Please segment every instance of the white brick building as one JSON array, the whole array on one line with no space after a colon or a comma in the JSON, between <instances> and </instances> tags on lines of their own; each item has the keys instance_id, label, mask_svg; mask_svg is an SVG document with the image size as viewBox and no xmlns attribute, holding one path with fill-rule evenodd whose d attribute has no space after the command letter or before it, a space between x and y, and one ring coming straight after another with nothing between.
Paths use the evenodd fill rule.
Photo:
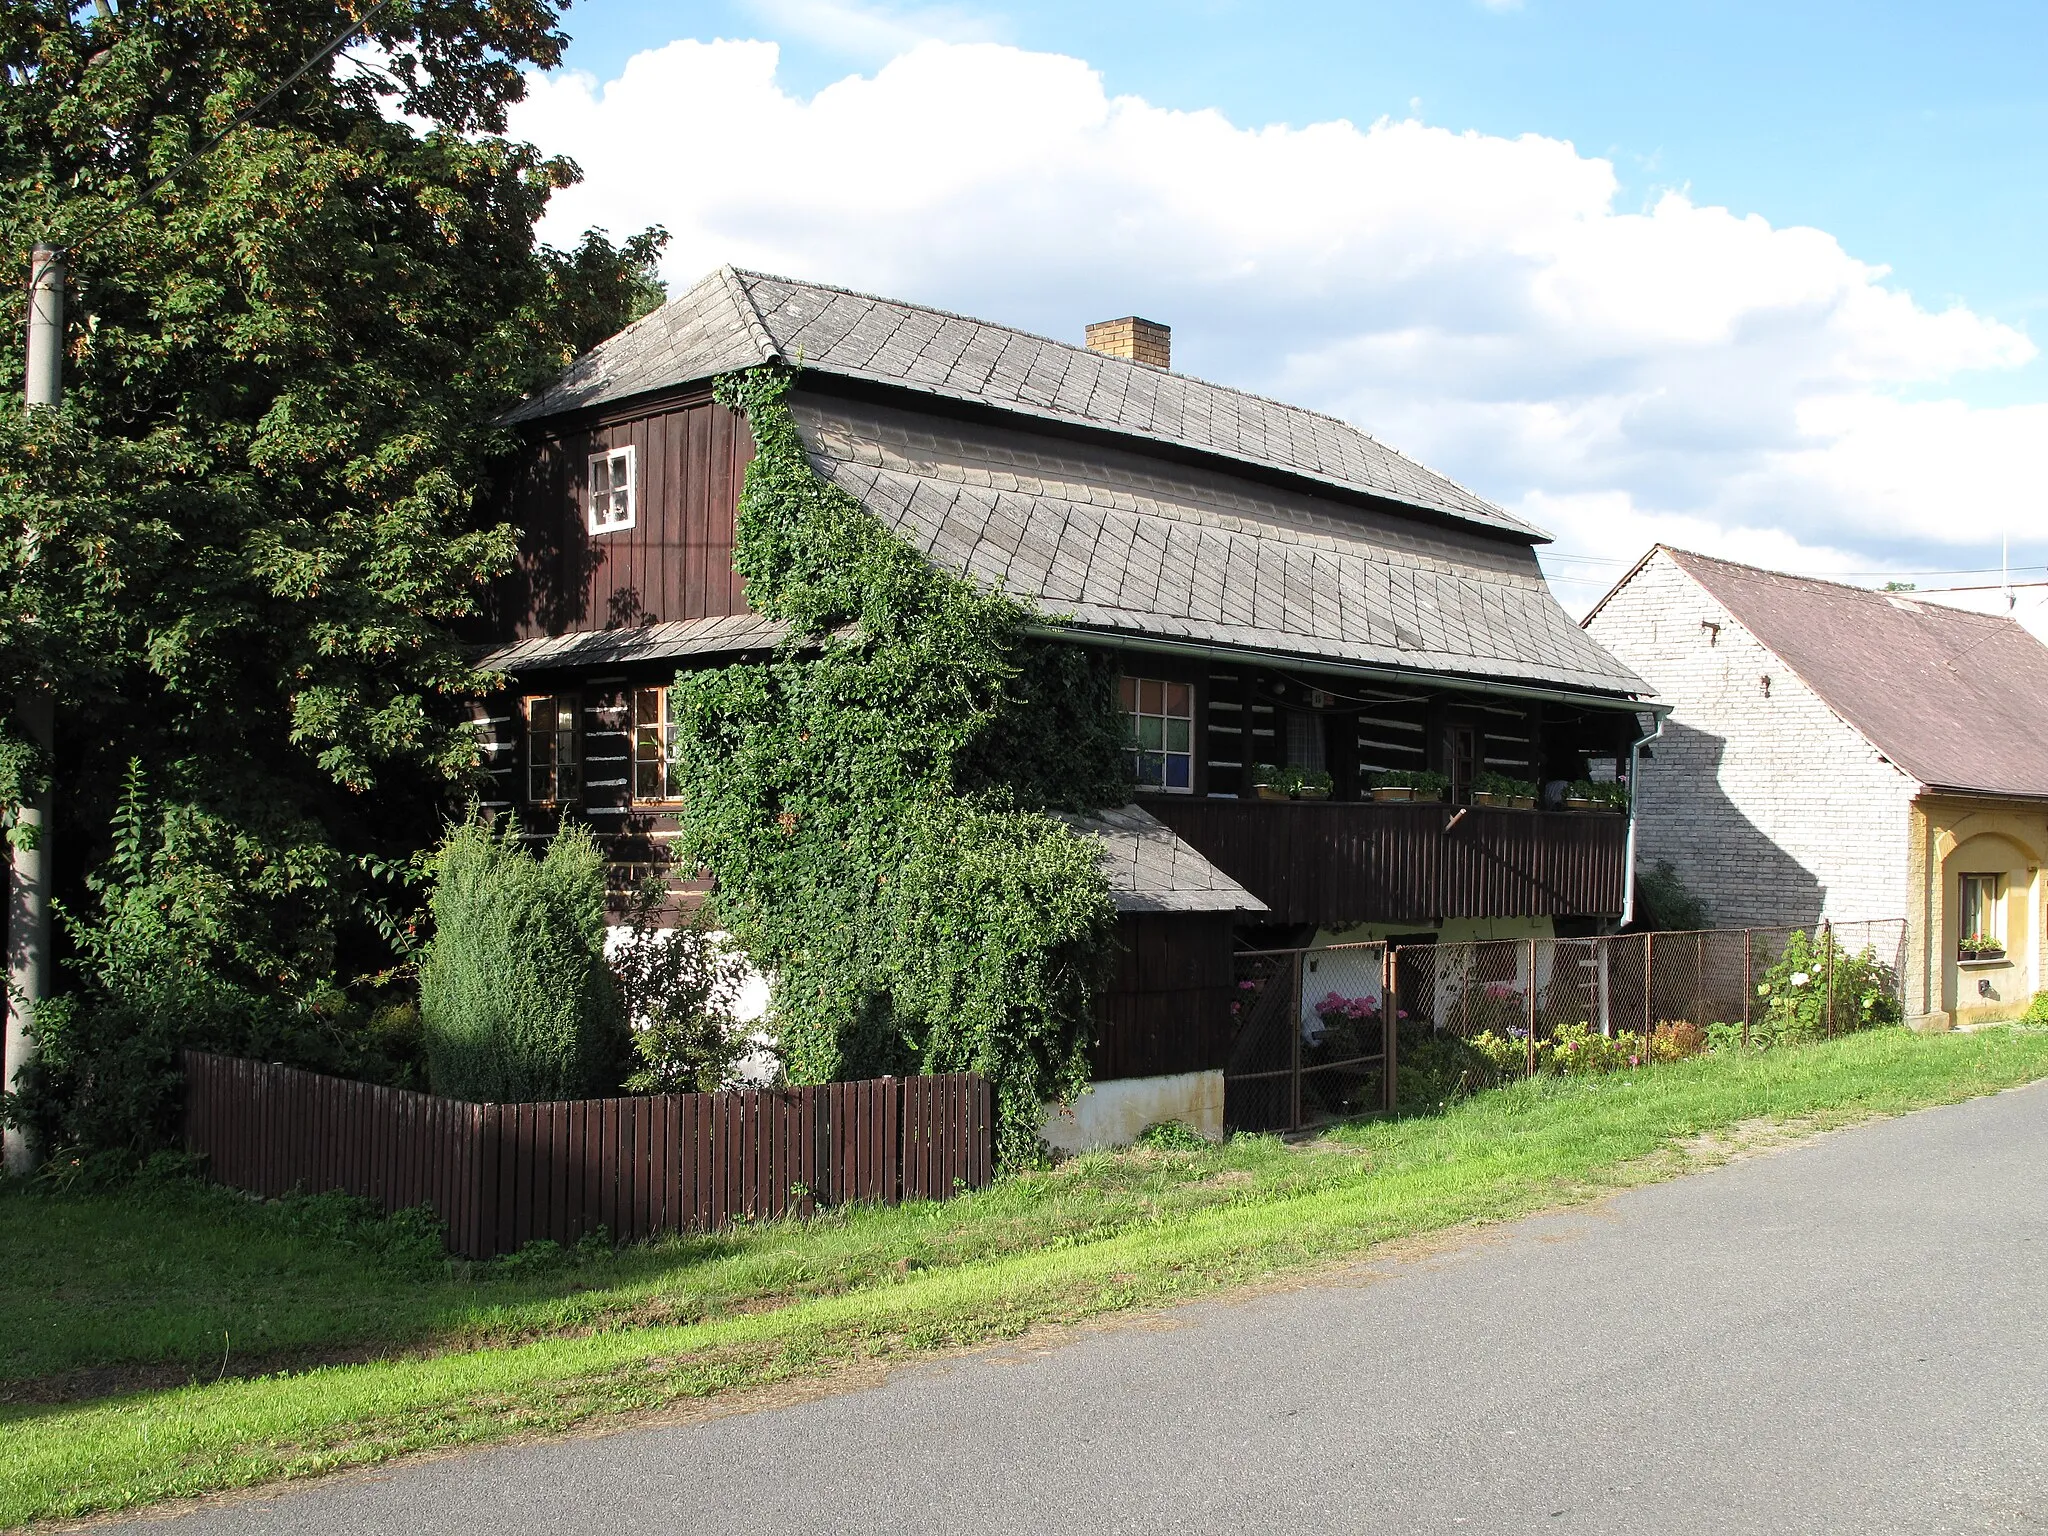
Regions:
<instances>
[{"instance_id":1,"label":"white brick building","mask_svg":"<svg viewBox=\"0 0 2048 1536\"><path fill-rule=\"evenodd\" d=\"M1717 927L1905 917L1907 1011L1929 1025L2015 1013L2039 986L2043 850L2048 848L2048 651L2013 622L1892 594L1773 573L1657 546L1590 613L1585 628L1673 707L1661 737L1645 752L1635 787L1640 867L1666 861L1707 904ZM1994 936L2006 948L1994 959L1964 953L1964 941Z\"/></svg>"}]
</instances>

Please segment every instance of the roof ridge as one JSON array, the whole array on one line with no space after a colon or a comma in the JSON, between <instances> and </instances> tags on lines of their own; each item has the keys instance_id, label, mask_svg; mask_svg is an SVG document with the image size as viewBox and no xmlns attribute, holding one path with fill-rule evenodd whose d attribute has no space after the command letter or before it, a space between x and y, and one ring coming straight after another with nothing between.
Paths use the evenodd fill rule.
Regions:
<instances>
[{"instance_id":1,"label":"roof ridge","mask_svg":"<svg viewBox=\"0 0 2048 1536\"><path fill-rule=\"evenodd\" d=\"M788 363L743 279L754 275L727 262L719 267L716 274L724 284L752 338L761 350L764 363ZM688 291L694 292L701 285L701 281Z\"/></svg>"},{"instance_id":2,"label":"roof ridge","mask_svg":"<svg viewBox=\"0 0 2048 1536\"><path fill-rule=\"evenodd\" d=\"M1987 613L1931 601L1933 594L1923 594L1910 590L1885 590L1820 576L1809 576L1731 560L1660 543L1651 550L1663 549L1671 554L1725 568L1765 576L1776 580L1834 589L1867 598L1902 599L1920 606L1938 609L1941 614L2011 625L2024 630L2012 616Z\"/></svg>"},{"instance_id":3,"label":"roof ridge","mask_svg":"<svg viewBox=\"0 0 2048 1536\"><path fill-rule=\"evenodd\" d=\"M1341 416L1190 373L1157 367L1016 326L931 305L824 282L728 266L737 277L789 284L936 316L993 329L1135 369L1204 386L1323 421L1364 436L1379 448L1455 485L1453 478L1376 437L1372 432Z\"/></svg>"}]
</instances>

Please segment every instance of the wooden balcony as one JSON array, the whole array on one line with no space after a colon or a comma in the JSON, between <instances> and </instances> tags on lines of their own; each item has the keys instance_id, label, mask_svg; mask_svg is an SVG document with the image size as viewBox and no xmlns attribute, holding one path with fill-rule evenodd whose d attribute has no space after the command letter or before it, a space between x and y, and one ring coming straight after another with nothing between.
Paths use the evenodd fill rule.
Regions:
<instances>
[{"instance_id":1,"label":"wooden balcony","mask_svg":"<svg viewBox=\"0 0 2048 1536\"><path fill-rule=\"evenodd\" d=\"M1144 797L1144 807L1273 909L1273 922L1338 927L1361 923L1431 925L1445 918L1613 915L1622 911L1626 872L1626 816L1612 812L1538 812L1424 803L1268 802L1154 796Z\"/></svg>"}]
</instances>

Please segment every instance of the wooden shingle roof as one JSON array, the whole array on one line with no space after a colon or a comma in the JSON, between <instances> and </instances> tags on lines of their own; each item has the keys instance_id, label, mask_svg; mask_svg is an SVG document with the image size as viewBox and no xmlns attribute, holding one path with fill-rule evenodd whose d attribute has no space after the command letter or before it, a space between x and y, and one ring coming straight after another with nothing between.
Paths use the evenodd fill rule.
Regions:
<instances>
[{"instance_id":1,"label":"wooden shingle roof","mask_svg":"<svg viewBox=\"0 0 2048 1536\"><path fill-rule=\"evenodd\" d=\"M1551 593L1530 547L1452 525L1437 524L1206 469L1000 426L964 422L798 390L791 405L815 467L941 568L1005 591L1043 613L1087 629L1435 674L1514 680L1529 685L1641 696L1651 690L1570 619Z\"/></svg>"},{"instance_id":2,"label":"wooden shingle roof","mask_svg":"<svg viewBox=\"0 0 2048 1536\"><path fill-rule=\"evenodd\" d=\"M1151 814L1135 804L1086 814L1058 813L1058 819L1098 844L1098 858L1118 912L1222 912L1265 913L1269 908Z\"/></svg>"},{"instance_id":3,"label":"wooden shingle roof","mask_svg":"<svg viewBox=\"0 0 2048 1536\"><path fill-rule=\"evenodd\" d=\"M1115 433L1140 441L1242 462L1332 488L1385 499L1534 542L1548 538L1541 531L1335 417L973 318L865 294L727 267L721 269L572 363L552 385L506 412L507 423L530 421L707 380L724 372L769 362Z\"/></svg>"}]
</instances>

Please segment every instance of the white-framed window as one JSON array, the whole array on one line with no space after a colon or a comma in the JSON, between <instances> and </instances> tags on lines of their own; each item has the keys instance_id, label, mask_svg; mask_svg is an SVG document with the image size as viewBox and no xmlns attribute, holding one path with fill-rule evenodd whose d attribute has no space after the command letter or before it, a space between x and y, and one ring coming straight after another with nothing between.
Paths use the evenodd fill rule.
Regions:
<instances>
[{"instance_id":1,"label":"white-framed window","mask_svg":"<svg viewBox=\"0 0 2048 1536\"><path fill-rule=\"evenodd\" d=\"M573 802L579 797L581 786L577 727L581 699L572 693L525 698L527 798L530 803L544 805Z\"/></svg>"},{"instance_id":2,"label":"white-framed window","mask_svg":"<svg viewBox=\"0 0 2048 1536\"><path fill-rule=\"evenodd\" d=\"M588 529L593 536L633 528L636 520L636 449L629 445L594 454L589 458L588 497Z\"/></svg>"},{"instance_id":3,"label":"white-framed window","mask_svg":"<svg viewBox=\"0 0 2048 1536\"><path fill-rule=\"evenodd\" d=\"M666 686L634 689L634 716L632 741L634 802L671 802L680 798L675 749L675 726L671 717L670 691Z\"/></svg>"},{"instance_id":4,"label":"white-framed window","mask_svg":"<svg viewBox=\"0 0 2048 1536\"><path fill-rule=\"evenodd\" d=\"M1133 773L1139 788L1192 794L1192 745L1193 689L1189 683L1127 677L1120 680L1122 706L1131 745Z\"/></svg>"},{"instance_id":5,"label":"white-framed window","mask_svg":"<svg viewBox=\"0 0 2048 1536\"><path fill-rule=\"evenodd\" d=\"M1970 952L2004 949L2006 942L2006 928L2003 877L1997 874L1965 874L1960 876L1959 941L1966 958Z\"/></svg>"}]
</instances>

